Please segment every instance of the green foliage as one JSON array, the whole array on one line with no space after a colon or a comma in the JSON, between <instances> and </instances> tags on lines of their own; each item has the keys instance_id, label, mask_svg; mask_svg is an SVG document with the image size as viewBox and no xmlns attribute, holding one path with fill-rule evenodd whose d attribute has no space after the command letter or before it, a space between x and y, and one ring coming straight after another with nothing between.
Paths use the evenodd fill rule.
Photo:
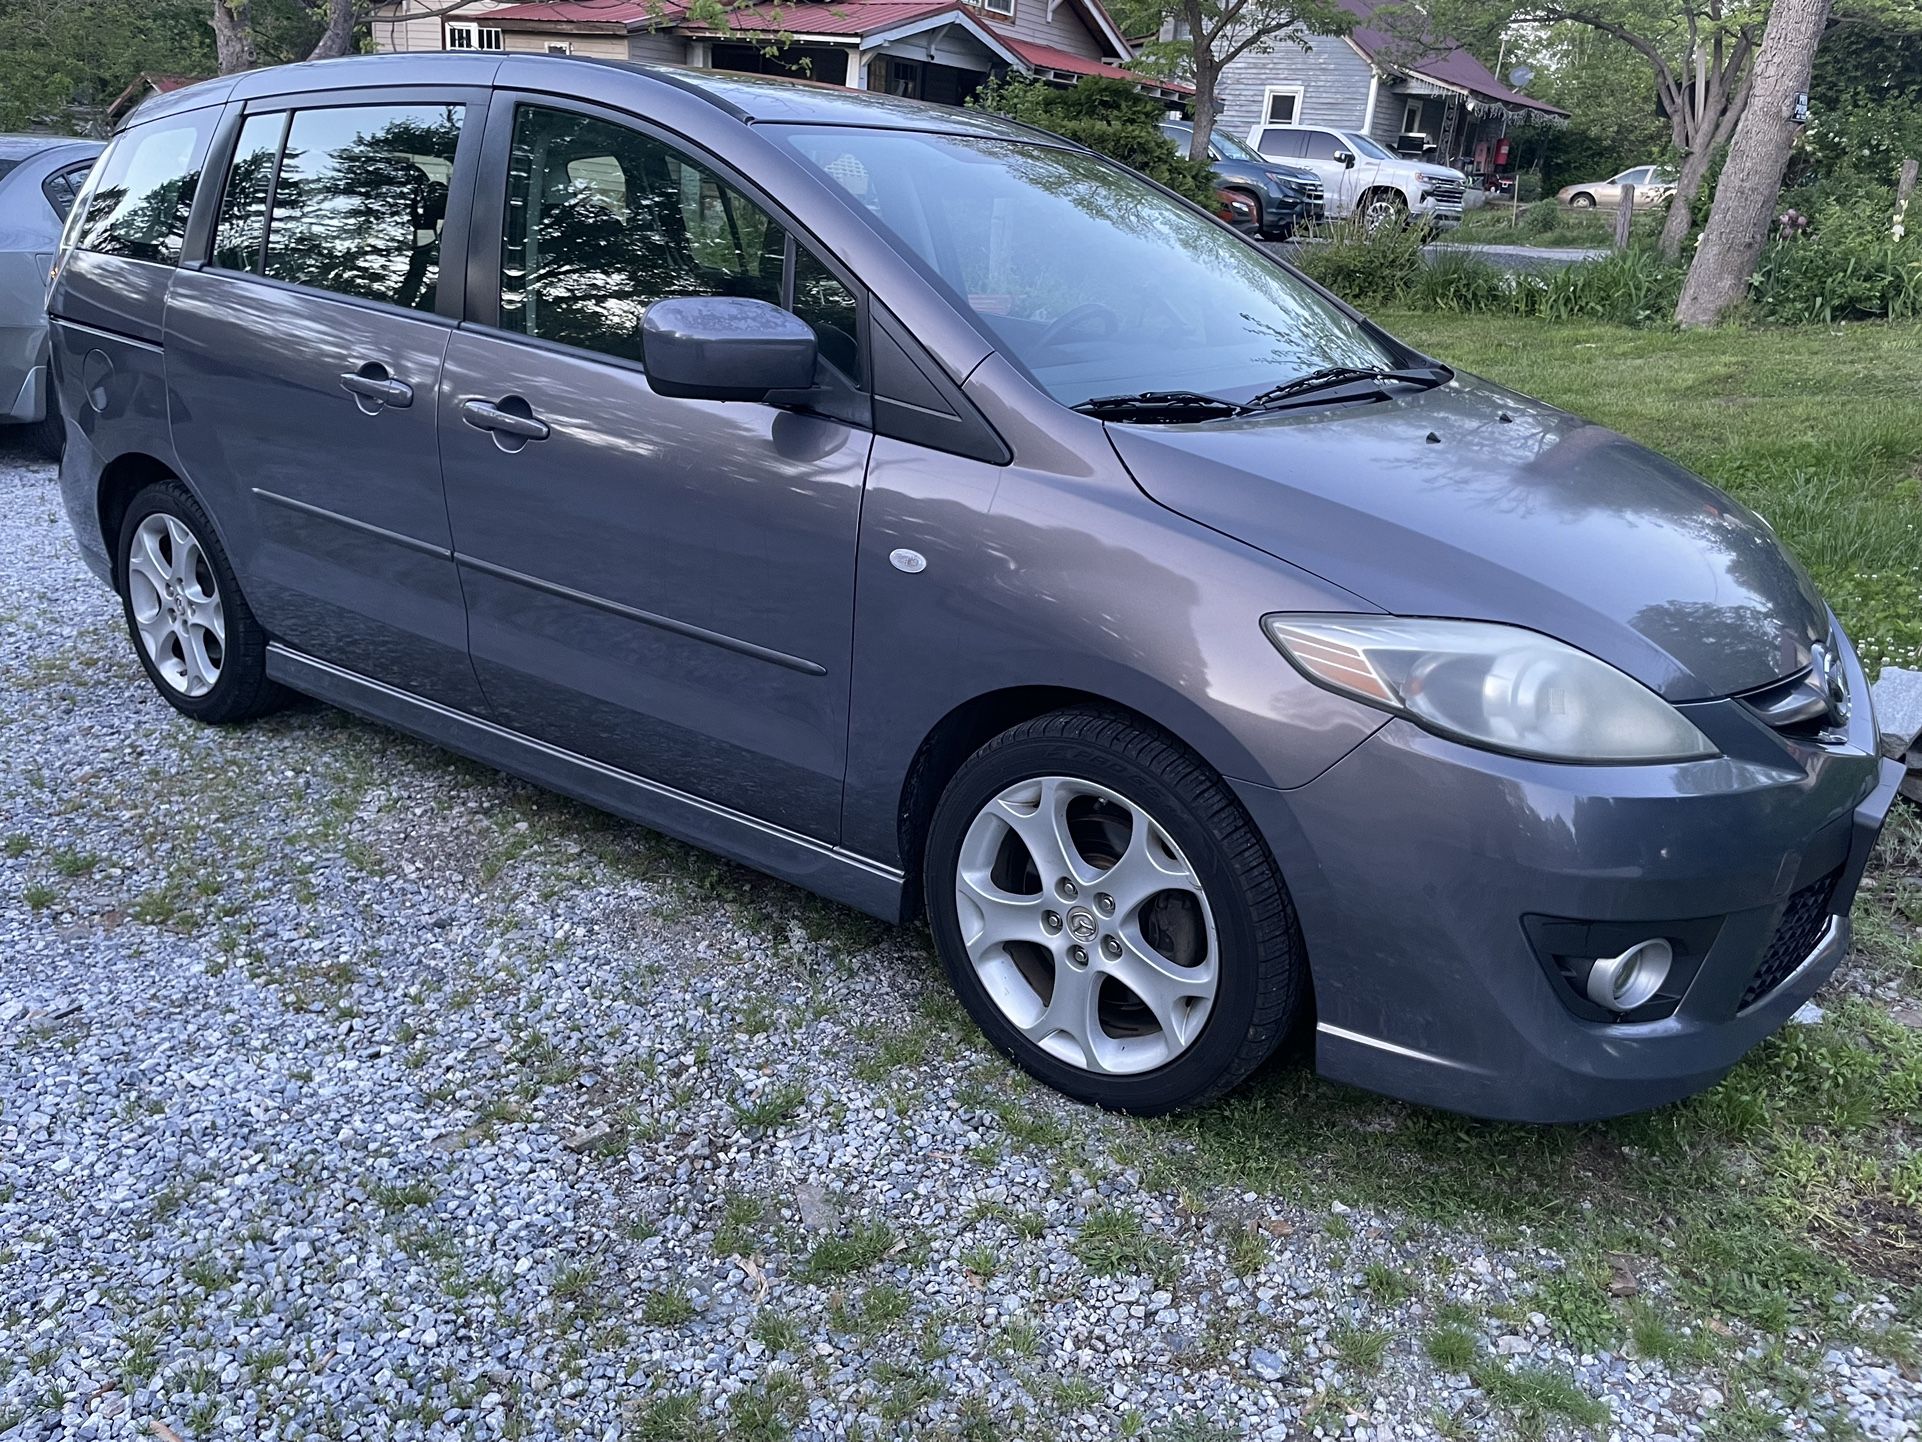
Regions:
<instances>
[{"instance_id":1,"label":"green foliage","mask_svg":"<svg viewBox=\"0 0 1922 1442\"><path fill-rule=\"evenodd\" d=\"M1886 235L1839 234L1776 240L1766 249L1751 289L1762 315L1771 321L1825 323L1876 318L1907 319L1922 315L1922 237L1896 242Z\"/></svg>"},{"instance_id":2,"label":"green foliage","mask_svg":"<svg viewBox=\"0 0 1922 1442\"><path fill-rule=\"evenodd\" d=\"M1631 166L1662 161L1671 155L1672 134L1657 108L1655 74L1646 60L1622 42L1582 25L1564 22L1529 34L1511 56L1536 70L1528 92L1571 112L1567 125L1516 131L1522 165L1539 169L1544 195L1566 184L1603 179Z\"/></svg>"},{"instance_id":3,"label":"green foliage","mask_svg":"<svg viewBox=\"0 0 1922 1442\"><path fill-rule=\"evenodd\" d=\"M1123 81L1102 77L1087 77L1065 90L1031 78L1010 78L992 82L978 90L967 104L1055 133L1125 164L1182 195L1214 209L1216 184L1209 166L1187 160L1157 127L1164 105Z\"/></svg>"}]
</instances>

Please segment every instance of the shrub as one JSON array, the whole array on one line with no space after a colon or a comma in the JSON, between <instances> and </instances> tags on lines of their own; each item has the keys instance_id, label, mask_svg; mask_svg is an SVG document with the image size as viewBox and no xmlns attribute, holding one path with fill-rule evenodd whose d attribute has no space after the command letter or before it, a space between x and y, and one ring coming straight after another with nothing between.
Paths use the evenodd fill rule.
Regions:
<instances>
[{"instance_id":1,"label":"shrub","mask_svg":"<svg viewBox=\"0 0 1922 1442\"><path fill-rule=\"evenodd\" d=\"M1143 94L1126 82L1105 77L1086 77L1065 90L1031 78L1010 78L983 85L966 103L971 107L988 110L1051 132L1104 154L1213 210L1217 185L1210 166L1188 160L1158 129L1163 103Z\"/></svg>"},{"instance_id":2,"label":"shrub","mask_svg":"<svg viewBox=\"0 0 1922 1442\"><path fill-rule=\"evenodd\" d=\"M1295 259L1300 270L1359 308L1401 304L1421 279L1424 265L1421 234L1413 228L1384 226L1371 231L1351 221L1336 224L1325 232L1325 242L1305 247Z\"/></svg>"},{"instance_id":3,"label":"shrub","mask_svg":"<svg viewBox=\"0 0 1922 1442\"><path fill-rule=\"evenodd\" d=\"M1761 316L1780 323L1829 323L1846 320L1911 318L1922 314L1922 223L1909 226L1909 235L1899 242L1891 235L1892 193L1869 186L1848 201L1816 202L1807 236L1776 238L1767 248L1750 288Z\"/></svg>"}]
</instances>

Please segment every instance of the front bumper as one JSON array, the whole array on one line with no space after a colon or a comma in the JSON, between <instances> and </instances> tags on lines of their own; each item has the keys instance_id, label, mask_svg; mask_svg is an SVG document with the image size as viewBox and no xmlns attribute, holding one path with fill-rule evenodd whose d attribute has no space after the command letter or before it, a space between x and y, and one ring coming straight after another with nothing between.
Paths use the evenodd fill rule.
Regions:
<instances>
[{"instance_id":1,"label":"front bumper","mask_svg":"<svg viewBox=\"0 0 1922 1442\"><path fill-rule=\"evenodd\" d=\"M1733 755L1676 766L1588 767L1547 764L1477 752L1395 719L1309 784L1289 791L1235 783L1274 851L1294 897L1314 984L1317 1068L1328 1077L1425 1104L1490 1118L1532 1122L1580 1121L1651 1108L1710 1087L1818 989L1848 950L1848 909L1903 772L1876 756L1872 721L1861 706L1845 744L1804 747L1793 765ZM1622 1023L1579 1014L1538 946L1541 918L1646 927L1649 935L1707 937L1672 1015ZM1824 914L1793 933L1786 918L1797 895L1818 897ZM1760 972L1779 929L1800 954ZM1851 658L1857 696L1867 685Z\"/></svg>"}]
</instances>

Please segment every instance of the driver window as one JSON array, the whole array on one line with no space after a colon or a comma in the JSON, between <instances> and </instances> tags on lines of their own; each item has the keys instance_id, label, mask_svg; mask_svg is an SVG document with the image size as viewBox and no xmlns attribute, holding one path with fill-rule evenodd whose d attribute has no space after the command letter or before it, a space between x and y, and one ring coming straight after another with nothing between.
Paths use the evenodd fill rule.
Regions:
<instances>
[{"instance_id":1,"label":"driver window","mask_svg":"<svg viewBox=\"0 0 1922 1442\"><path fill-rule=\"evenodd\" d=\"M659 298L715 295L744 296L782 305L788 237L780 223L706 166L636 129L572 112L525 104L516 109L503 239L500 324L508 330L634 361L641 358L640 325L647 306ZM857 376L855 297L798 247L793 309L818 330L824 357Z\"/></svg>"}]
</instances>

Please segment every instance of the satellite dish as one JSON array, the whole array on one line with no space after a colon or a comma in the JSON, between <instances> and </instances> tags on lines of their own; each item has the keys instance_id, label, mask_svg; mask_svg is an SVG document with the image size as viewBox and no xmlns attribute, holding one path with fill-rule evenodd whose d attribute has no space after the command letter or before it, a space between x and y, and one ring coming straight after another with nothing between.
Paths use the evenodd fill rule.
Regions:
<instances>
[{"instance_id":1,"label":"satellite dish","mask_svg":"<svg viewBox=\"0 0 1922 1442\"><path fill-rule=\"evenodd\" d=\"M1534 73L1533 69L1524 65L1512 68L1508 75L1508 80L1511 86L1518 90L1524 88L1533 77Z\"/></svg>"}]
</instances>

